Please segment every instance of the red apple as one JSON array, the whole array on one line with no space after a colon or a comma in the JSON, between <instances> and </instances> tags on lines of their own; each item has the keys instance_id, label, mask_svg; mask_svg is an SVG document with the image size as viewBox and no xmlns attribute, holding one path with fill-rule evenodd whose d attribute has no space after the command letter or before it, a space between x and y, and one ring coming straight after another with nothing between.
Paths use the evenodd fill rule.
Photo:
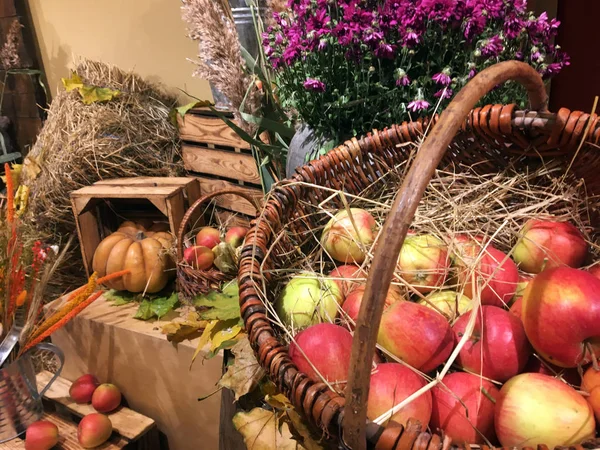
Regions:
<instances>
[{"instance_id":1,"label":"red apple","mask_svg":"<svg viewBox=\"0 0 600 450\"><path fill-rule=\"evenodd\" d=\"M494 401L498 395L498 390L493 383L474 375L462 372L455 372L443 377L443 385L437 385L432 390L432 414L430 425L433 431L443 430L445 434L452 438L452 442L457 445L470 444L485 444L484 436L490 441L494 441Z\"/></svg>"},{"instance_id":2,"label":"red apple","mask_svg":"<svg viewBox=\"0 0 600 450\"><path fill-rule=\"evenodd\" d=\"M350 292L343 304L342 308L351 320L352 319L356 324L359 314L360 308L366 287L365 285L361 285ZM398 301L404 300L400 290L396 285L390 285L390 288L386 297L385 304L385 308ZM348 324L352 328L355 326L351 323Z\"/></svg>"},{"instance_id":3,"label":"red apple","mask_svg":"<svg viewBox=\"0 0 600 450\"><path fill-rule=\"evenodd\" d=\"M539 357L534 354L530 358L523 371L525 373L539 373L562 379L573 386L581 386L581 377L576 369L573 368L569 369L558 367L544 361Z\"/></svg>"},{"instance_id":4,"label":"red apple","mask_svg":"<svg viewBox=\"0 0 600 450\"><path fill-rule=\"evenodd\" d=\"M202 270L206 270L210 268L213 264L214 260L214 254L210 248L205 246L194 246L188 248L184 250L184 260L195 269Z\"/></svg>"},{"instance_id":5,"label":"red apple","mask_svg":"<svg viewBox=\"0 0 600 450\"><path fill-rule=\"evenodd\" d=\"M103 413L107 413L117 409L120 405L122 396L120 390L113 384L106 383L100 385L94 392L92 399L92 405L96 411Z\"/></svg>"},{"instance_id":6,"label":"red apple","mask_svg":"<svg viewBox=\"0 0 600 450\"><path fill-rule=\"evenodd\" d=\"M53 423L45 420L37 421L31 424L27 427L25 439L25 450L48 450L56 445L58 442L59 435L57 426Z\"/></svg>"},{"instance_id":7,"label":"red apple","mask_svg":"<svg viewBox=\"0 0 600 450\"><path fill-rule=\"evenodd\" d=\"M208 247L209 249L213 248L221 242L219 230L211 227L204 227L197 233L196 238L195 245L200 246Z\"/></svg>"},{"instance_id":8,"label":"red apple","mask_svg":"<svg viewBox=\"0 0 600 450\"><path fill-rule=\"evenodd\" d=\"M596 358L600 358L600 280L586 271L565 267L544 270L530 282L523 298L523 307L522 318L527 336L537 353L550 363L567 368L590 362L590 350L594 352Z\"/></svg>"},{"instance_id":9,"label":"red apple","mask_svg":"<svg viewBox=\"0 0 600 450\"><path fill-rule=\"evenodd\" d=\"M350 292L360 285L365 284L367 275L365 271L355 265L343 265L336 268L330 272L329 277L337 284L341 291L343 296L346 297Z\"/></svg>"},{"instance_id":10,"label":"red apple","mask_svg":"<svg viewBox=\"0 0 600 450\"><path fill-rule=\"evenodd\" d=\"M321 240L321 244L329 255L337 261L344 263L361 263L363 262L370 247L374 241L378 227L376 221L370 213L364 210L356 208L350 208L350 216L347 210L341 210L327 223L324 229Z\"/></svg>"},{"instance_id":11,"label":"red apple","mask_svg":"<svg viewBox=\"0 0 600 450\"><path fill-rule=\"evenodd\" d=\"M330 383L336 383L345 384L347 380L351 356L352 336L348 330L340 326L328 323L322 323L307 328L296 335L289 348L289 357L299 370L315 381L322 381L315 369Z\"/></svg>"},{"instance_id":12,"label":"red apple","mask_svg":"<svg viewBox=\"0 0 600 450\"><path fill-rule=\"evenodd\" d=\"M468 371L496 381L503 382L520 373L525 366L532 352L521 321L509 312L497 307L484 305L476 317L472 335L459 352L457 363ZM453 327L457 343L461 339L465 332L471 315L467 313L458 318Z\"/></svg>"},{"instance_id":13,"label":"red apple","mask_svg":"<svg viewBox=\"0 0 600 450\"><path fill-rule=\"evenodd\" d=\"M413 367L424 372L432 371L447 359L454 346L454 337L450 326L446 318L440 313L422 305L407 301L400 301L394 303L384 311L378 333L378 343L387 350Z\"/></svg>"},{"instance_id":14,"label":"red apple","mask_svg":"<svg viewBox=\"0 0 600 450\"><path fill-rule=\"evenodd\" d=\"M425 298L420 300L418 303L440 312L452 323L461 315L472 309L472 300L456 291L446 290L431 293Z\"/></svg>"},{"instance_id":15,"label":"red apple","mask_svg":"<svg viewBox=\"0 0 600 450\"><path fill-rule=\"evenodd\" d=\"M409 368L397 363L384 363L378 365L371 375L367 411L367 415L370 420L374 420L425 386L425 379ZM390 419L405 426L409 418L418 419L425 430L430 422L432 405L431 392L427 391L409 403L393 415Z\"/></svg>"},{"instance_id":16,"label":"red apple","mask_svg":"<svg viewBox=\"0 0 600 450\"><path fill-rule=\"evenodd\" d=\"M464 295L473 299L476 292L472 279L481 286L480 300L483 305L503 306L509 304L516 291L519 275L515 263L504 253L490 245L485 250L478 244L471 245L467 244L461 247L462 251L456 261L459 268L458 277L459 283L464 286ZM484 252L480 259L478 254Z\"/></svg>"},{"instance_id":17,"label":"red apple","mask_svg":"<svg viewBox=\"0 0 600 450\"><path fill-rule=\"evenodd\" d=\"M69 390L69 395L76 403L80 404L89 403L95 390L100 384L98 380L95 376L90 374L87 374L80 377L74 381Z\"/></svg>"},{"instance_id":18,"label":"red apple","mask_svg":"<svg viewBox=\"0 0 600 450\"><path fill-rule=\"evenodd\" d=\"M584 374L582 382L582 389L590 394L587 400L594 412L596 420L600 422L600 371L590 366Z\"/></svg>"},{"instance_id":19,"label":"red apple","mask_svg":"<svg viewBox=\"0 0 600 450\"><path fill-rule=\"evenodd\" d=\"M595 436L595 421L591 407L579 393L563 382L550 376L537 373L524 373L512 378L502 388L496 402L495 427L498 439L503 447L536 447L542 443L551 448L575 445Z\"/></svg>"},{"instance_id":20,"label":"red apple","mask_svg":"<svg viewBox=\"0 0 600 450\"><path fill-rule=\"evenodd\" d=\"M594 276L600 279L600 263L596 263L588 269L588 272Z\"/></svg>"},{"instance_id":21,"label":"red apple","mask_svg":"<svg viewBox=\"0 0 600 450\"><path fill-rule=\"evenodd\" d=\"M522 307L523 297L518 297L513 303L508 311L517 317L521 320L522 320Z\"/></svg>"},{"instance_id":22,"label":"red apple","mask_svg":"<svg viewBox=\"0 0 600 450\"><path fill-rule=\"evenodd\" d=\"M225 238L225 242L229 244L235 248L239 247L243 242L246 235L248 231L248 229L244 227L230 227L226 233Z\"/></svg>"},{"instance_id":23,"label":"red apple","mask_svg":"<svg viewBox=\"0 0 600 450\"><path fill-rule=\"evenodd\" d=\"M400 252L398 263L398 267L401 277L415 289L419 292L423 293L427 293L432 291L444 283L448 273L450 262L446 245L439 239L432 235L414 235L406 237Z\"/></svg>"},{"instance_id":24,"label":"red apple","mask_svg":"<svg viewBox=\"0 0 600 450\"><path fill-rule=\"evenodd\" d=\"M542 220L532 219L527 222L521 231L521 236L513 251L513 257L521 270L530 273L539 273L546 269L562 266L579 267L584 263L588 250L588 246L582 233L573 225L567 222L561 222L549 220Z\"/></svg>"},{"instance_id":25,"label":"red apple","mask_svg":"<svg viewBox=\"0 0 600 450\"><path fill-rule=\"evenodd\" d=\"M83 417L78 426L77 435L80 445L84 448L91 448L98 447L109 439L112 433L112 424L109 418L103 414L93 413Z\"/></svg>"}]
</instances>

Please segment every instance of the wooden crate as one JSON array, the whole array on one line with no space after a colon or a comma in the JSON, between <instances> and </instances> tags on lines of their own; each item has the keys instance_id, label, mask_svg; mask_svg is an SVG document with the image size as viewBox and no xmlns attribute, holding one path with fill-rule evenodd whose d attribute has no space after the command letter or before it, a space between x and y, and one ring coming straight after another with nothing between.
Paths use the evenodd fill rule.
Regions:
<instances>
[{"instance_id":1,"label":"wooden crate","mask_svg":"<svg viewBox=\"0 0 600 450\"><path fill-rule=\"evenodd\" d=\"M209 349L202 349L191 368L190 363L199 341L198 337L178 343L169 342L166 335L162 334L161 327L177 315L172 313L159 320L144 321L133 318L139 304L129 304L117 307L101 296L66 325L51 335L52 342L62 350L65 356L65 363L61 376L69 380L74 380L85 373L93 373L100 381L113 383L119 387L130 408L152 418L156 422L159 432L166 438L170 450L217 450L219 446L219 432L221 392L207 396L217 389L216 385L222 374L223 357L221 353L210 359L203 360ZM67 299L67 295L46 305L47 314L61 307ZM209 397L199 402L198 397Z\"/></svg>"},{"instance_id":2,"label":"wooden crate","mask_svg":"<svg viewBox=\"0 0 600 450\"><path fill-rule=\"evenodd\" d=\"M200 185L197 179L184 177L168 177L162 178L139 177L98 181L90 186L71 192L71 201L81 248L82 257L88 276L92 273L93 256L96 248L103 239L118 228L119 224L125 220L148 219L167 222L172 233L176 235L180 224L187 208L200 197Z\"/></svg>"},{"instance_id":3,"label":"wooden crate","mask_svg":"<svg viewBox=\"0 0 600 450\"><path fill-rule=\"evenodd\" d=\"M77 439L77 426L80 419L88 414L96 412L92 406L88 404L78 405L69 398L69 389L72 383L59 376L44 396L44 419L52 422L59 428L59 442L54 449L81 449ZM133 450L161 450L161 444L156 424L153 420L126 407L122 407L108 416L113 426L113 434L107 442L96 448L104 450L113 450L125 448ZM0 444L0 450L18 450L25 449L24 436ZM38 390L41 391L53 375L45 370L37 375Z\"/></svg>"},{"instance_id":4,"label":"wooden crate","mask_svg":"<svg viewBox=\"0 0 600 450\"><path fill-rule=\"evenodd\" d=\"M230 187L238 187L262 200L263 195L259 170L248 143L241 139L223 120L216 116L207 108L193 109L182 118L178 116L180 136L182 143L182 151L185 168L194 176L198 177L203 193L208 193L220 189ZM236 196L221 196L215 199L215 204L224 210L240 213L253 217L256 212L250 203Z\"/></svg>"}]
</instances>

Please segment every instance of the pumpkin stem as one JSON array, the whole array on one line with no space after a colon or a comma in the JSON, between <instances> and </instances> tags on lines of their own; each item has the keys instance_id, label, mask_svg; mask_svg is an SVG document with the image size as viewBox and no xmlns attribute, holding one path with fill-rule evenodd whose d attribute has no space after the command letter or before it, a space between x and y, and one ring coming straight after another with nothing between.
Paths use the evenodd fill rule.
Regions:
<instances>
[{"instance_id":1,"label":"pumpkin stem","mask_svg":"<svg viewBox=\"0 0 600 450\"><path fill-rule=\"evenodd\" d=\"M145 235L143 231L139 231L136 235L136 240L141 240L145 239Z\"/></svg>"}]
</instances>

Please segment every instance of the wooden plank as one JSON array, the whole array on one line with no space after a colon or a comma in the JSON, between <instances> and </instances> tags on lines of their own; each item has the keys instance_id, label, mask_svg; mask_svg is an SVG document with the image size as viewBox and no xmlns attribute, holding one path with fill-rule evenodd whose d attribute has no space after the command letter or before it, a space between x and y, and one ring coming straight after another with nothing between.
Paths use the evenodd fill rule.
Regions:
<instances>
[{"instance_id":1,"label":"wooden plank","mask_svg":"<svg viewBox=\"0 0 600 450\"><path fill-rule=\"evenodd\" d=\"M125 407L121 407L120 409L108 415L113 425L113 430L129 440L134 440L140 437L155 426L154 420ZM88 414L96 412L90 404L77 404L69 397L69 390L72 384L71 382L59 376L46 392L43 397L58 403L64 406L77 416L82 417ZM43 389L54 375L47 371L43 371L36 375L38 390Z\"/></svg>"},{"instance_id":2,"label":"wooden plank","mask_svg":"<svg viewBox=\"0 0 600 450\"><path fill-rule=\"evenodd\" d=\"M260 185L261 181L257 166L254 158L250 155L241 153L224 151L182 144L182 152L185 168L190 171L224 177Z\"/></svg>"},{"instance_id":3,"label":"wooden plank","mask_svg":"<svg viewBox=\"0 0 600 450\"><path fill-rule=\"evenodd\" d=\"M95 251L102 239L100 233L99 225L95 213L92 211L86 211L76 217L76 226L79 239L82 257L88 278L92 273L93 256Z\"/></svg>"},{"instance_id":4,"label":"wooden plank","mask_svg":"<svg viewBox=\"0 0 600 450\"><path fill-rule=\"evenodd\" d=\"M185 141L197 142L207 144L212 144L244 149L250 149L250 145L239 137L229 126L218 117L213 118L190 114L186 114L183 118L179 115L177 117L178 121L180 138Z\"/></svg>"},{"instance_id":5,"label":"wooden plank","mask_svg":"<svg viewBox=\"0 0 600 450\"><path fill-rule=\"evenodd\" d=\"M185 206L185 202L183 194L183 191L179 191L174 195L166 199L166 203L168 214L167 214L170 224L170 228L175 231L176 234L179 229L186 210Z\"/></svg>"},{"instance_id":6,"label":"wooden plank","mask_svg":"<svg viewBox=\"0 0 600 450\"><path fill-rule=\"evenodd\" d=\"M42 420L47 420L55 424L58 428L59 442L53 449L72 450L79 450L82 448L77 439L77 424L67 420L56 413L45 413ZM101 446L95 447L95 450L115 450L123 448L130 443L127 440L117 434L113 433L110 439ZM0 450L21 450L25 449L25 443L23 438L17 438L0 444Z\"/></svg>"},{"instance_id":7,"label":"wooden plank","mask_svg":"<svg viewBox=\"0 0 600 450\"><path fill-rule=\"evenodd\" d=\"M92 185L108 185L131 186L186 186L190 184L195 184L196 180L194 177L136 177L132 178L122 178L99 180Z\"/></svg>"},{"instance_id":8,"label":"wooden plank","mask_svg":"<svg viewBox=\"0 0 600 450\"><path fill-rule=\"evenodd\" d=\"M91 185L71 192L71 198L123 198L138 198L142 199L161 198L165 198L175 194L177 191L183 188L180 186L133 186L99 185Z\"/></svg>"},{"instance_id":9,"label":"wooden plank","mask_svg":"<svg viewBox=\"0 0 600 450\"><path fill-rule=\"evenodd\" d=\"M201 187L204 194L210 193L222 189L234 187L251 195L262 201L263 195L262 191L260 189L240 186L236 184L223 180L211 179L210 178L198 177L200 181ZM222 195L214 198L215 204L220 207L245 214L252 217L256 216L256 210L249 202L239 196L231 195Z\"/></svg>"}]
</instances>

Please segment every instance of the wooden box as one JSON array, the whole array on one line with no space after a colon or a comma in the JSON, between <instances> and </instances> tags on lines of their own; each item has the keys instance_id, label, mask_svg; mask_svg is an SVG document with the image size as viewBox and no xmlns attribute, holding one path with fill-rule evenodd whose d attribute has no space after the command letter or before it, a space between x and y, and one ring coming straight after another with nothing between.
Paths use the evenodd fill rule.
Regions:
<instances>
[{"instance_id":1,"label":"wooden box","mask_svg":"<svg viewBox=\"0 0 600 450\"><path fill-rule=\"evenodd\" d=\"M91 274L94 251L105 237L116 230L121 222L129 220L151 219L155 221L167 221L171 232L176 235L184 214L191 204L200 197L200 185L198 179L183 177L168 177L162 178L138 177L100 181L71 193L71 201L81 248L83 260L88 276Z\"/></svg>"},{"instance_id":2,"label":"wooden box","mask_svg":"<svg viewBox=\"0 0 600 450\"><path fill-rule=\"evenodd\" d=\"M260 174L249 144L240 138L223 120L216 116L207 108L193 109L182 118L178 116L180 136L182 143L182 151L185 167L191 174L199 179L203 193L208 193L220 189L230 187L239 187L258 198L263 198ZM215 199L216 206L225 210L243 214L254 217L256 212L250 203L236 196L220 196Z\"/></svg>"},{"instance_id":3,"label":"wooden box","mask_svg":"<svg viewBox=\"0 0 600 450\"><path fill-rule=\"evenodd\" d=\"M43 419L54 423L59 431L59 443L53 448L60 450L81 449L77 437L77 428L79 420L86 415L97 411L89 404L77 404L69 397L69 390L72 383L59 375L43 398L44 408L44 415ZM113 435L97 449L102 450L114 450L125 448L132 450L167 450L166 446L162 446L154 420L123 406L116 411L108 415L113 427ZM0 444L0 450L25 450L24 435ZM40 393L53 376L50 372L44 371L37 375L37 386Z\"/></svg>"},{"instance_id":4,"label":"wooden box","mask_svg":"<svg viewBox=\"0 0 600 450\"><path fill-rule=\"evenodd\" d=\"M86 373L93 373L103 382L112 382L120 388L130 408L154 420L160 433L166 438L170 450L218 449L221 393L217 392L200 402L198 398L207 396L217 390L216 382L221 378L223 359L220 354L203 362L206 351L200 352L194 364L190 367L191 358L196 348L198 339L172 344L161 332L161 327L171 319L166 317L163 321L144 321L133 319L137 305L114 306L100 297L65 326L52 334L52 342L63 350L65 357L65 364L61 376L71 381ZM50 310L57 308L65 301L66 296L47 305Z\"/></svg>"}]
</instances>

